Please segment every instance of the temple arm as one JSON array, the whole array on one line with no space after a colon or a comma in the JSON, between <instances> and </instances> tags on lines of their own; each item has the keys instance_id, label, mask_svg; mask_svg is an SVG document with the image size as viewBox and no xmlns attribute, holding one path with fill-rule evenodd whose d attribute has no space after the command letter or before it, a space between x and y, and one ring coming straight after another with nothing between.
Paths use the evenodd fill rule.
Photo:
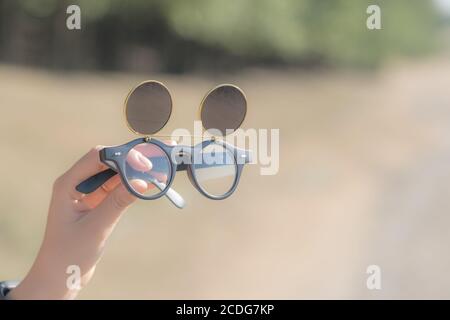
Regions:
<instances>
[{"instance_id":1,"label":"temple arm","mask_svg":"<svg viewBox=\"0 0 450 320\"><path fill-rule=\"evenodd\" d=\"M82 193L87 194L94 192L96 190L107 181L118 173L112 169L107 169L87 179L82 182L76 186L76 190ZM171 188L164 194L173 204L179 208L183 208L185 204L184 199L176 191ZM162 191L167 187L164 183L157 181L157 179L151 178L151 183L155 185L159 189Z\"/></svg>"},{"instance_id":2,"label":"temple arm","mask_svg":"<svg viewBox=\"0 0 450 320\"><path fill-rule=\"evenodd\" d=\"M76 190L82 193L87 194L91 193L96 190L107 181L118 173L115 170L111 169L107 169L103 171L102 171L91 177L85 180L76 186Z\"/></svg>"},{"instance_id":3,"label":"temple arm","mask_svg":"<svg viewBox=\"0 0 450 320\"><path fill-rule=\"evenodd\" d=\"M103 171L102 171L91 177L85 180L78 185L76 186L76 190L82 193L87 194L94 192L96 190L107 181L118 173L116 171L112 169L107 169ZM177 171L181 171L186 170L187 166L184 164L182 164L177 167Z\"/></svg>"}]
</instances>

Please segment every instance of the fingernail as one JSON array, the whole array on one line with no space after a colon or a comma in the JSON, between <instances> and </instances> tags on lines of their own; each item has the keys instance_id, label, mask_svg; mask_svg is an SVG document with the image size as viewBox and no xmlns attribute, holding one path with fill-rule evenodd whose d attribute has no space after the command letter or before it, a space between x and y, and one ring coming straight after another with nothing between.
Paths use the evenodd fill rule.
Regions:
<instances>
[{"instance_id":1,"label":"fingernail","mask_svg":"<svg viewBox=\"0 0 450 320\"><path fill-rule=\"evenodd\" d=\"M147 172L148 171L152 169L152 164L150 160L146 157L140 153L138 153L138 158L141 163L145 166Z\"/></svg>"}]
</instances>

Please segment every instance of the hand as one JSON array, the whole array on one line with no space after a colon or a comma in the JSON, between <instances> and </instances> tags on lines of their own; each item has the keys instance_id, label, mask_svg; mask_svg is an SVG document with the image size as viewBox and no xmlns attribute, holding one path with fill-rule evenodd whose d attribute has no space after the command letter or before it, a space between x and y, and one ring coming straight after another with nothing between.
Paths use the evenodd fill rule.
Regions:
<instances>
[{"instance_id":1,"label":"hand","mask_svg":"<svg viewBox=\"0 0 450 320\"><path fill-rule=\"evenodd\" d=\"M87 178L107 168L100 162L99 152L103 147L97 146L84 156L70 169L55 181L49 211L44 239L36 259L28 274L20 284L7 295L9 299L72 299L76 297L80 289L87 284L92 277L103 251L105 243L125 210L136 198L130 194L121 182L119 175L114 176L94 192L88 195L81 194L75 190L75 186ZM75 288L67 284L69 276L68 268L73 265L78 266L81 274L81 287ZM147 184L138 180L133 187L137 189L146 188ZM151 163L146 157L134 157L138 160L142 159L141 165L150 165L151 170Z\"/></svg>"}]
</instances>

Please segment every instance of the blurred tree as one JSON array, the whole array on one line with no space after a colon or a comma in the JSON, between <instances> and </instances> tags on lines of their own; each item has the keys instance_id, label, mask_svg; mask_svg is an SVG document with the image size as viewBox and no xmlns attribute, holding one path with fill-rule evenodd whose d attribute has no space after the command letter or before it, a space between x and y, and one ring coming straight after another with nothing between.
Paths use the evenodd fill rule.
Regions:
<instances>
[{"instance_id":1,"label":"blurred tree","mask_svg":"<svg viewBox=\"0 0 450 320\"><path fill-rule=\"evenodd\" d=\"M136 0L132 1L110 0L75 0L70 2L62 0L0 0L0 59L13 62L35 64L59 68L84 68L148 70L161 69L165 71L179 72L196 68L204 68L210 70L237 68L247 64L260 63L296 64L308 66L322 64L352 66L376 66L390 56L420 54L433 48L433 36L438 20L431 1L413 0L277 0L190 0ZM79 4L82 12L82 31L72 31L65 29L65 8L70 4ZM382 14L382 30L367 30L366 25L366 7L371 4L379 4Z\"/></svg>"}]
</instances>

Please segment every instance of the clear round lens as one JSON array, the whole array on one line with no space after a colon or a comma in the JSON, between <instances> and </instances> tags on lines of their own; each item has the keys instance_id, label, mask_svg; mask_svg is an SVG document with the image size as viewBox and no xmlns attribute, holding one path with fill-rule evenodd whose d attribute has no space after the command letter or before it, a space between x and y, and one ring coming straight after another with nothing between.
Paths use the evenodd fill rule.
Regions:
<instances>
[{"instance_id":1,"label":"clear round lens","mask_svg":"<svg viewBox=\"0 0 450 320\"><path fill-rule=\"evenodd\" d=\"M213 196L220 197L229 192L233 188L237 173L237 168L233 153L221 145L216 143L212 143L201 150L200 154L194 157L194 163L193 165L195 178L200 187L207 193Z\"/></svg>"},{"instance_id":2,"label":"clear round lens","mask_svg":"<svg viewBox=\"0 0 450 320\"><path fill-rule=\"evenodd\" d=\"M155 196L163 192L167 188L167 184L171 176L172 172L171 162L165 152L158 146L154 144L142 143L131 149L127 155L124 175L132 189L142 196L149 197Z\"/></svg>"}]
</instances>

